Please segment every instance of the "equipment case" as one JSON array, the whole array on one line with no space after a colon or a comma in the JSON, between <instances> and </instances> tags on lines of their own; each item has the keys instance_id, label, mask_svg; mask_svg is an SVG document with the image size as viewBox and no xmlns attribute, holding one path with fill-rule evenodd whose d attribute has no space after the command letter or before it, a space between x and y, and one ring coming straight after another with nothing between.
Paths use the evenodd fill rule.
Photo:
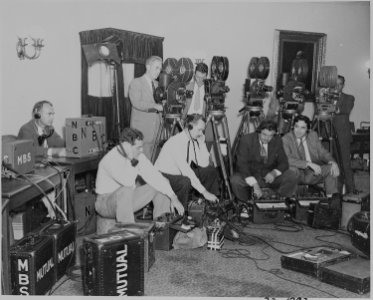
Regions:
<instances>
[{"instance_id":1,"label":"equipment case","mask_svg":"<svg viewBox=\"0 0 373 300\"><path fill-rule=\"evenodd\" d=\"M252 219L253 223L258 224L275 223L284 221L285 212L288 208L284 201L261 201L259 202L254 202L253 204L249 204L252 208Z\"/></svg>"}]
</instances>

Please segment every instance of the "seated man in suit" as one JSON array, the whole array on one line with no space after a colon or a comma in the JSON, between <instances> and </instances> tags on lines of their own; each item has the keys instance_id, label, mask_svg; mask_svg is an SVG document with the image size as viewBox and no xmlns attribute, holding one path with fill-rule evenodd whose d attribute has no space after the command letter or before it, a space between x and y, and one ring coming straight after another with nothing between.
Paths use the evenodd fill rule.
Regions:
<instances>
[{"instance_id":1,"label":"seated man in suit","mask_svg":"<svg viewBox=\"0 0 373 300\"><path fill-rule=\"evenodd\" d=\"M154 99L155 90L158 85L157 79L162 68L162 58L157 56L151 56L146 61L146 73L142 76L131 81L129 88L129 96L132 106L130 126L136 128L142 132L144 136L144 153L147 158L151 160L152 151L156 141L156 137L161 121L161 116L158 112L164 111L162 104L157 104Z\"/></svg>"},{"instance_id":2,"label":"seated man in suit","mask_svg":"<svg viewBox=\"0 0 373 300\"><path fill-rule=\"evenodd\" d=\"M18 134L17 139L28 139L33 141L35 146L36 154L37 159L42 159L49 155L59 155L64 156L66 155L65 142L58 134L53 127L53 122L55 113L54 111L53 104L49 101L43 100L36 103L35 104L32 110L32 119L21 127Z\"/></svg>"},{"instance_id":3,"label":"seated man in suit","mask_svg":"<svg viewBox=\"0 0 373 300\"><path fill-rule=\"evenodd\" d=\"M109 151L101 160L98 167L96 182L96 189L97 197L95 205L96 210L99 215L105 218L114 218L119 222L128 222L133 223L135 220L134 213L147 205L151 200L154 204L153 217L155 219L163 214L175 209L180 215L184 215L184 209L171 187L168 180L161 175L143 153L143 136L140 131L132 128L124 128L120 136L121 143ZM136 179L139 175L142 177L146 184L142 185L136 185Z\"/></svg>"},{"instance_id":4,"label":"seated man in suit","mask_svg":"<svg viewBox=\"0 0 373 300\"><path fill-rule=\"evenodd\" d=\"M186 209L188 203L191 187L198 191L206 200L213 202L217 202L219 193L219 183L218 179L219 175L217 171L214 167L209 166L209 153L205 141L205 137L203 133L205 128L205 120L203 116L198 114L187 116L184 130L170 138L163 146L155 164L156 168L169 180L172 187L175 192Z\"/></svg>"},{"instance_id":5,"label":"seated man in suit","mask_svg":"<svg viewBox=\"0 0 373 300\"><path fill-rule=\"evenodd\" d=\"M322 182L324 182L326 194L329 197L338 192L338 183L339 169L337 164L332 156L322 145L316 132L310 129L311 125L310 119L307 116L299 115L294 118L293 129L283 136L283 143L285 152L288 158L290 169L294 171L299 179L299 183L304 184L316 184Z\"/></svg>"},{"instance_id":6,"label":"seated man in suit","mask_svg":"<svg viewBox=\"0 0 373 300\"><path fill-rule=\"evenodd\" d=\"M281 138L279 136L275 136L277 128L277 124L271 120L263 120L260 124L255 132L243 136L238 147L236 157L236 173L231 176L231 183L232 189L236 197L242 201L247 201L250 196L250 187L252 187L257 198L262 196L262 187L268 187L277 191L280 196L289 198L294 196L297 185L297 178L295 173L289 169L288 160L284 151Z\"/></svg>"}]
</instances>

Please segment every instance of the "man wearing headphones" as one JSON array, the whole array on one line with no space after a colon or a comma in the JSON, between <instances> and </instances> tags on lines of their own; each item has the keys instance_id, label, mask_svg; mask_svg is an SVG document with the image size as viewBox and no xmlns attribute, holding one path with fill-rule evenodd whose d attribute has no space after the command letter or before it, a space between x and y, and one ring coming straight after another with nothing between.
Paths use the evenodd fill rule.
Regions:
<instances>
[{"instance_id":1,"label":"man wearing headphones","mask_svg":"<svg viewBox=\"0 0 373 300\"><path fill-rule=\"evenodd\" d=\"M184 208L173 191L167 179L161 175L143 153L143 134L139 130L131 128L126 128L122 130L120 139L121 143L109 151L102 159L99 164L96 180L96 190L97 196L95 207L98 214L106 218L114 218L119 222L135 222L134 213L147 205L151 201L154 203L153 220L165 213L176 210L180 215L184 215ZM144 186L136 184L136 178L140 175L145 182Z\"/></svg>"},{"instance_id":2,"label":"man wearing headphones","mask_svg":"<svg viewBox=\"0 0 373 300\"><path fill-rule=\"evenodd\" d=\"M186 125L183 131L173 136L163 145L155 165L158 170L169 180L172 187L175 192L186 209L188 204L189 196L192 187L196 190L207 200L213 202L219 201L217 195L219 195L219 182L218 178L219 174L215 168L209 165L209 153L206 146L204 133L205 127L205 120L203 116L199 114L193 114L186 117Z\"/></svg>"},{"instance_id":3,"label":"man wearing headphones","mask_svg":"<svg viewBox=\"0 0 373 300\"><path fill-rule=\"evenodd\" d=\"M146 61L146 73L142 76L131 81L129 88L129 97L132 105L131 118L131 127L139 129L144 135L144 152L145 156L151 159L152 150L156 141L156 137L161 121L161 116L158 112L164 111L162 104L157 104L154 99L154 94L158 84L156 80L158 77L162 68L162 58L158 56L151 56Z\"/></svg>"},{"instance_id":4,"label":"man wearing headphones","mask_svg":"<svg viewBox=\"0 0 373 300\"><path fill-rule=\"evenodd\" d=\"M294 171L299 179L299 183L304 184L317 184L321 182L324 182L326 194L329 197L338 192L338 183L339 169L337 164L332 156L323 146L316 132L310 129L311 125L310 119L307 116L299 115L294 118L293 129L283 136L283 143L285 152L288 158L290 169Z\"/></svg>"},{"instance_id":5,"label":"man wearing headphones","mask_svg":"<svg viewBox=\"0 0 373 300\"><path fill-rule=\"evenodd\" d=\"M44 157L48 155L53 155L58 154L62 155L66 153L65 146L65 142L55 131L53 127L54 114L55 114L52 102L45 100L43 100L36 103L35 104L32 110L32 119L21 127L19 131L17 139L26 139L33 140L36 152L36 157Z\"/></svg>"},{"instance_id":6,"label":"man wearing headphones","mask_svg":"<svg viewBox=\"0 0 373 300\"><path fill-rule=\"evenodd\" d=\"M289 198L294 196L297 185L297 178L294 172L289 169L288 161L284 151L282 141L279 136L275 136L277 129L277 124L271 120L263 120L260 124L255 132L246 135L242 137L237 150L236 159L236 173L231 176L231 181L232 189L236 197L242 201L247 201L250 196L250 187L252 187L255 195L259 198L262 196L262 187L268 187L277 191L280 196Z\"/></svg>"}]
</instances>

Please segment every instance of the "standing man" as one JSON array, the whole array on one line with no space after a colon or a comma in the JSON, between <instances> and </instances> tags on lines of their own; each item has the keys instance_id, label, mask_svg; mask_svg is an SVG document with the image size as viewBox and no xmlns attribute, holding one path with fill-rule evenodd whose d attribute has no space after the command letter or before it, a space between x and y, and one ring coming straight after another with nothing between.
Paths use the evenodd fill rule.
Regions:
<instances>
[{"instance_id":1,"label":"standing man","mask_svg":"<svg viewBox=\"0 0 373 300\"><path fill-rule=\"evenodd\" d=\"M188 115L197 114L201 114L199 115L205 116L206 107L206 103L204 100L205 92L204 81L207 77L208 71L208 66L204 63L197 63L193 80L190 81L186 88L194 92L192 98L187 99L183 115L183 120Z\"/></svg>"},{"instance_id":2,"label":"standing man","mask_svg":"<svg viewBox=\"0 0 373 300\"><path fill-rule=\"evenodd\" d=\"M218 202L219 188L218 171L213 167L209 166L209 153L205 141L205 137L203 133L205 128L205 121L204 116L197 114L187 116L185 128L179 133L171 137L163 146L155 164L156 168L169 180L173 189L186 209L190 192L192 187L196 190L207 200L213 202Z\"/></svg>"},{"instance_id":3,"label":"standing man","mask_svg":"<svg viewBox=\"0 0 373 300\"><path fill-rule=\"evenodd\" d=\"M36 156L40 159L45 157L48 155L60 154L61 155L65 154L66 156L65 141L55 131L53 127L53 122L55 113L52 102L45 100L43 100L36 103L35 104L32 110L32 119L21 127L18 134L17 139L28 139L33 141L35 148L36 152Z\"/></svg>"},{"instance_id":4,"label":"standing man","mask_svg":"<svg viewBox=\"0 0 373 300\"><path fill-rule=\"evenodd\" d=\"M155 142L158 129L160 125L161 115L158 113L164 110L162 104L157 104L154 99L154 94L155 90L158 85L157 79L162 68L162 58L158 56L151 56L146 61L146 73L141 77L133 79L129 87L129 95L132 106L131 117L131 122L130 120L131 127L136 128L142 132L144 136L143 147L145 156L150 159Z\"/></svg>"},{"instance_id":5,"label":"standing man","mask_svg":"<svg viewBox=\"0 0 373 300\"><path fill-rule=\"evenodd\" d=\"M316 184L324 181L326 195L331 198L333 194L338 193L338 183L339 169L337 164L332 156L323 146L316 132L310 129L311 127L311 121L307 116L299 115L294 118L293 130L284 135L282 139L285 152L288 158L290 169L294 171L299 179L299 183L304 184Z\"/></svg>"},{"instance_id":6,"label":"standing man","mask_svg":"<svg viewBox=\"0 0 373 300\"><path fill-rule=\"evenodd\" d=\"M231 176L231 181L232 189L236 197L242 201L247 201L250 196L250 187L252 187L255 195L259 198L263 195L261 188L268 187L277 191L280 196L285 197L293 197L296 191L297 185L297 178L295 173L289 169L288 159L284 151L282 141L280 136L275 136L277 129L277 124L271 120L263 120L260 124L255 132L246 135L242 137L237 150L236 173Z\"/></svg>"},{"instance_id":7,"label":"standing man","mask_svg":"<svg viewBox=\"0 0 373 300\"><path fill-rule=\"evenodd\" d=\"M96 180L96 190L97 196L95 207L98 214L106 218L114 218L119 222L135 222L134 213L142 208L152 201L154 205L153 218L155 219L165 213L175 209L180 215L184 215L184 208L178 200L167 179L161 175L143 153L143 134L138 130L130 128L124 128L121 134L120 144L109 151L102 159L99 164ZM141 185L136 185L136 178L140 175L147 184Z\"/></svg>"},{"instance_id":8,"label":"standing man","mask_svg":"<svg viewBox=\"0 0 373 300\"><path fill-rule=\"evenodd\" d=\"M337 85L336 89L340 96L337 102L336 106L337 110L333 118L333 123L339 144L339 148L344 176L344 182L346 189L346 193L352 193L354 189L353 174L350 163L351 163L351 148L352 136L350 122L349 117L354 105L355 98L351 95L346 94L342 92L345 84L345 78L339 74L337 80Z\"/></svg>"}]
</instances>

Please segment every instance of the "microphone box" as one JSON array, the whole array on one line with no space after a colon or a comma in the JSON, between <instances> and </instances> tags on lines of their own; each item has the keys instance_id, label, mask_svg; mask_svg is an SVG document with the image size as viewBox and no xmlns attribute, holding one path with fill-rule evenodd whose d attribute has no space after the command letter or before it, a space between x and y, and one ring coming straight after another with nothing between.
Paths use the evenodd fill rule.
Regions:
<instances>
[{"instance_id":1,"label":"microphone box","mask_svg":"<svg viewBox=\"0 0 373 300\"><path fill-rule=\"evenodd\" d=\"M35 163L35 151L34 144L32 140L17 140L9 141L2 139L2 153L1 155L3 163L4 163L17 172L21 174L29 173L29 172L33 171Z\"/></svg>"},{"instance_id":2,"label":"microphone box","mask_svg":"<svg viewBox=\"0 0 373 300\"><path fill-rule=\"evenodd\" d=\"M65 123L66 131L66 157L84 157L99 153L104 151L104 145L106 142L106 118L94 116L90 117L83 117L79 118L67 118Z\"/></svg>"}]
</instances>

